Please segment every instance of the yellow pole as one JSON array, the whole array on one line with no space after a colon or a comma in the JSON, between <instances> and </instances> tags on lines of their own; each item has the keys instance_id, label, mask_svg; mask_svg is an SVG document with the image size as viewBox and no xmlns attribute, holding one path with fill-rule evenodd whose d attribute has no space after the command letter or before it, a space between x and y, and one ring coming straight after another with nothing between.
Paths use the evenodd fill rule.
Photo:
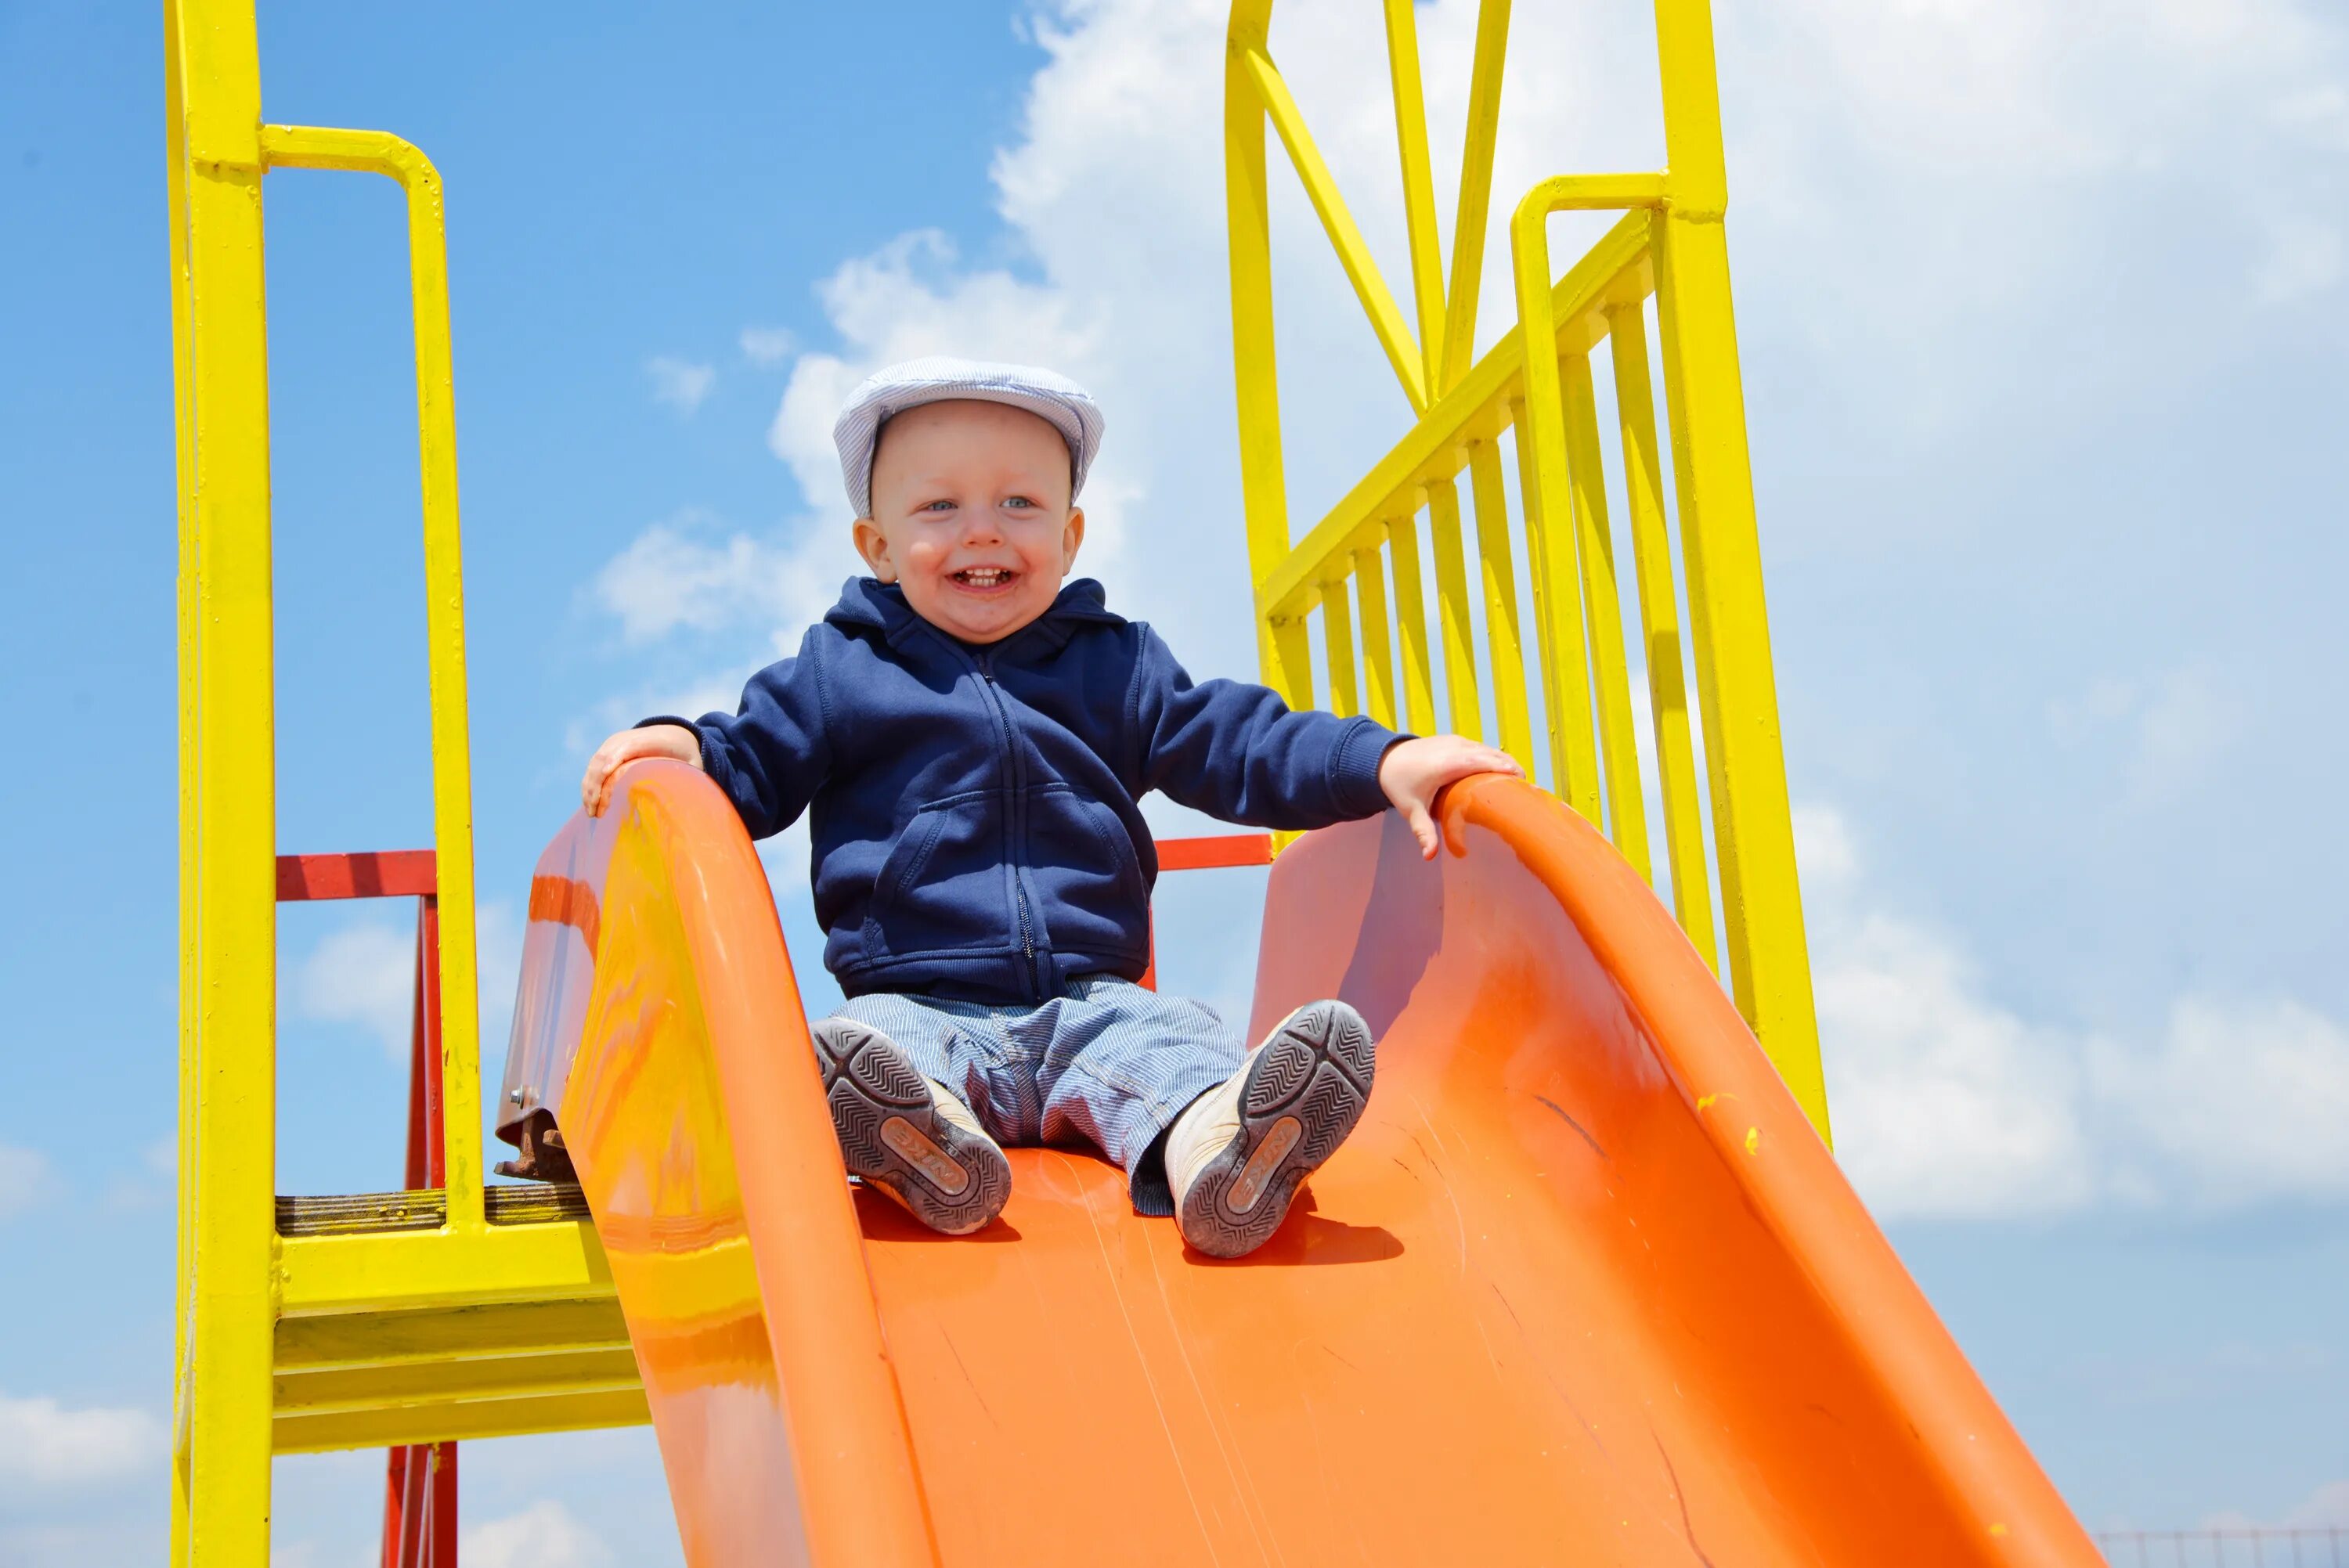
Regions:
<instances>
[{"instance_id":1,"label":"yellow pole","mask_svg":"<svg viewBox=\"0 0 2349 1568\"><path fill-rule=\"evenodd\" d=\"M1554 792L1595 826L1603 819L1579 579L1576 567L1561 384L1557 368L1545 223L1548 209L1537 204L1539 187L1520 204L1511 226L1522 350L1525 400L1515 411L1519 475L1535 593Z\"/></svg>"},{"instance_id":2,"label":"yellow pole","mask_svg":"<svg viewBox=\"0 0 2349 1568\"><path fill-rule=\"evenodd\" d=\"M1635 729L1631 713L1620 609L1592 380L1587 354L1577 349L1561 356L1560 365L1571 493L1588 626L1610 839L1644 880L1651 875Z\"/></svg>"},{"instance_id":3,"label":"yellow pole","mask_svg":"<svg viewBox=\"0 0 2349 1568\"><path fill-rule=\"evenodd\" d=\"M1446 670L1447 721L1451 731L1481 741L1484 732L1470 601L1466 583L1458 497L1454 484L1448 479L1430 484L1426 490L1432 534L1432 553L1436 580L1442 642Z\"/></svg>"},{"instance_id":4,"label":"yellow pole","mask_svg":"<svg viewBox=\"0 0 2349 1568\"><path fill-rule=\"evenodd\" d=\"M1347 581L1341 577L1323 583L1321 593L1324 634L1329 668L1330 712L1349 718L1361 712L1355 671L1352 622Z\"/></svg>"},{"instance_id":5,"label":"yellow pole","mask_svg":"<svg viewBox=\"0 0 2349 1568\"><path fill-rule=\"evenodd\" d=\"M1497 446L1491 440L1477 440L1470 449L1469 460L1499 743L1533 778L1536 767L1532 750L1520 625L1506 493Z\"/></svg>"},{"instance_id":6,"label":"yellow pole","mask_svg":"<svg viewBox=\"0 0 2349 1568\"><path fill-rule=\"evenodd\" d=\"M1225 107L1228 248L1230 257L1235 379L1243 496L1252 577L1259 583L1290 552L1273 333L1264 109L1247 56L1263 46L1271 0L1234 7L1227 46ZM1270 618L1258 619L1259 664L1263 679L1294 705L1310 705L1313 691L1309 652L1301 635L1283 636Z\"/></svg>"},{"instance_id":7,"label":"yellow pole","mask_svg":"<svg viewBox=\"0 0 2349 1568\"><path fill-rule=\"evenodd\" d=\"M1655 227L1659 312L1680 509L1733 990L1741 1010L1824 1140L1830 1131L1819 1057L1768 634L1723 215L1726 198L1710 11L1705 0L1657 0L1656 19L1671 199Z\"/></svg>"},{"instance_id":8,"label":"yellow pole","mask_svg":"<svg viewBox=\"0 0 2349 1568\"><path fill-rule=\"evenodd\" d=\"M1444 279L1434 208L1423 95L1416 30L1414 0L1386 0L1385 10L1390 64L1423 379L1429 403L1441 396L1440 379L1444 360Z\"/></svg>"},{"instance_id":9,"label":"yellow pole","mask_svg":"<svg viewBox=\"0 0 2349 1568\"><path fill-rule=\"evenodd\" d=\"M1661 472L1643 308L1636 302L1608 310L1619 431L1625 457L1626 480L1651 707L1657 745L1661 799L1676 917L1708 966L1718 968L1719 958L1712 913L1711 881L1704 852L1687 704L1675 583L1661 496Z\"/></svg>"},{"instance_id":10,"label":"yellow pole","mask_svg":"<svg viewBox=\"0 0 2349 1568\"><path fill-rule=\"evenodd\" d=\"M1430 390L1435 397L1450 391L1471 363L1489 216L1493 154L1496 138L1503 71L1510 16L1510 0L1485 0L1480 8L1473 57L1471 88L1455 220L1441 374Z\"/></svg>"},{"instance_id":11,"label":"yellow pole","mask_svg":"<svg viewBox=\"0 0 2349 1568\"><path fill-rule=\"evenodd\" d=\"M1379 548L1369 548L1353 552L1354 570L1361 600L1360 613L1365 675L1366 709L1371 717L1392 728L1397 725L1396 686L1389 624L1383 558Z\"/></svg>"},{"instance_id":12,"label":"yellow pole","mask_svg":"<svg viewBox=\"0 0 2349 1568\"><path fill-rule=\"evenodd\" d=\"M176 1196L173 1390L175 1418L186 1411L190 1346L188 1303L191 1284L196 1186L193 1165L196 1048L194 942L198 859L192 748L198 708L194 664L184 655L178 661L178 726L183 753L178 771L180 965L179 1090L175 1130ZM182 654L191 645L197 625L194 593L195 450L187 238L185 131L178 7L167 3L164 8L167 141L167 205L173 335L179 565L175 587L177 639ZM169 1562L178 1564L187 1558L189 1459L185 1423L175 1418L173 1429Z\"/></svg>"},{"instance_id":13,"label":"yellow pole","mask_svg":"<svg viewBox=\"0 0 2349 1568\"><path fill-rule=\"evenodd\" d=\"M1373 328L1386 351L1414 415L1423 410L1430 402L1422 365L1402 316L1281 76L1259 43L1239 57L1264 110L1278 133L1309 199Z\"/></svg>"},{"instance_id":14,"label":"yellow pole","mask_svg":"<svg viewBox=\"0 0 2349 1568\"><path fill-rule=\"evenodd\" d=\"M1416 510L1390 520L1388 524L1402 668L1406 727L1422 736L1435 733L1431 652Z\"/></svg>"},{"instance_id":15,"label":"yellow pole","mask_svg":"<svg viewBox=\"0 0 2349 1568\"><path fill-rule=\"evenodd\" d=\"M169 34L177 49L184 257L187 352L178 393L182 435L191 445L193 520L183 520L181 662L195 673L182 750L183 787L194 811L183 1026L194 1061L184 1080L194 1103L182 1109L182 1156L194 1194L181 1299L187 1361L176 1398L177 1443L187 1456L175 1534L187 1562L264 1568L269 1541L274 1260L275 846L268 421L258 66L253 12L242 0L179 0Z\"/></svg>"},{"instance_id":16,"label":"yellow pole","mask_svg":"<svg viewBox=\"0 0 2349 1568\"><path fill-rule=\"evenodd\" d=\"M427 609L428 669L433 760L447 1223L452 1231L480 1230L485 1226L481 1126L479 1015L469 730L444 201L439 172L419 149L389 133L302 127L264 126L262 150L270 166L374 172L401 185L408 206Z\"/></svg>"}]
</instances>

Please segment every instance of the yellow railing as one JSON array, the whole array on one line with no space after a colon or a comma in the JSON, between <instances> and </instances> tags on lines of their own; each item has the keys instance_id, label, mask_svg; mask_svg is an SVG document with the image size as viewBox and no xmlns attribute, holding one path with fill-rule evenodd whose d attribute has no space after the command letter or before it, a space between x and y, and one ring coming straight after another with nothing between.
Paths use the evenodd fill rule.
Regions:
<instances>
[{"instance_id":1,"label":"yellow railing","mask_svg":"<svg viewBox=\"0 0 2349 1568\"><path fill-rule=\"evenodd\" d=\"M179 460L181 963L180 1202L171 1563L265 1563L273 1451L423 1442L645 1419L642 1393L613 1380L627 1356L608 1273L590 1228L543 1205L487 1203L482 1171L471 781L445 238L439 177L420 150L389 134L264 124L252 0L166 0L168 181ZM360 1224L314 1233L281 1233L274 1218L276 863L269 421L262 184L266 170L290 167L371 171L396 180L407 196L417 370L437 883L445 1191L429 1195L429 1229Z\"/></svg>"},{"instance_id":2,"label":"yellow railing","mask_svg":"<svg viewBox=\"0 0 2349 1568\"><path fill-rule=\"evenodd\" d=\"M371 172L390 178L403 188L408 212L427 605L428 671L440 914L440 1032L448 1223L455 1229L484 1227L471 777L445 223L440 176L421 150L390 133L265 125L259 130L263 166Z\"/></svg>"},{"instance_id":3,"label":"yellow railing","mask_svg":"<svg viewBox=\"0 0 2349 1568\"><path fill-rule=\"evenodd\" d=\"M1425 732L1441 727L1496 743L1609 836L1641 875L1653 877L1648 804L1652 785L1676 916L1708 964L1725 950L1735 1000L1824 1138L1828 1130L1776 713L1723 227L1725 192L1707 0L1656 0L1668 169L1654 172L1553 177L1526 193L1508 225L1518 318L1513 330L1471 364L1510 0L1485 0L1479 14L1448 289L1439 246L1413 0L1385 0L1385 17L1418 338L1415 342L1269 53L1270 0L1236 0L1227 34L1226 128L1236 372L1243 478L1263 674L1288 696ZM1289 526L1274 354L1266 122L1276 130L1399 382L1413 419L1400 438L1301 539ZM1592 353L1609 348L1640 657L1630 657ZM1553 277L1547 220L1566 210L1626 213L1574 266ZM1684 574L1707 775L1701 789L1688 704L1673 534ZM1659 325L1674 490L1667 500L1646 321L1651 301ZM1633 685L1644 685L1655 755L1642 763ZM1514 462L1521 517L1512 524L1506 476ZM1528 629L1520 610L1520 559L1533 613ZM1316 681L1315 614L1325 675Z\"/></svg>"}]
</instances>

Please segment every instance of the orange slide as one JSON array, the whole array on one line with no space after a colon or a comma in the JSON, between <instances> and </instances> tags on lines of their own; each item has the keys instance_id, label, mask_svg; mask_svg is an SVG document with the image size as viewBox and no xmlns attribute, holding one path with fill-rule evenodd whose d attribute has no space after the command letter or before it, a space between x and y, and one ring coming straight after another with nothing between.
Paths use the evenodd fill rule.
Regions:
<instances>
[{"instance_id":1,"label":"orange slide","mask_svg":"<svg viewBox=\"0 0 2349 1568\"><path fill-rule=\"evenodd\" d=\"M1585 822L1526 784L1490 777L1454 788L1442 810L1446 851L1428 864L1392 816L1306 836L1271 873L1250 1037L1306 999L1343 996L1381 1033L1379 1078L1364 1120L1265 1249L1230 1264L1188 1254L1172 1222L1133 1216L1120 1171L1079 1150L1013 1150L1014 1194L1001 1222L972 1239L939 1239L843 1180L779 923L761 866L728 802L691 769L653 762L626 770L603 819L574 818L540 862L507 1087L523 1091L514 1119L551 1113L591 1200L647 1387L688 1559L696 1564L1155 1563L2092 1564L2102 1561L1897 1260L1713 978L1645 884Z\"/></svg>"}]
</instances>

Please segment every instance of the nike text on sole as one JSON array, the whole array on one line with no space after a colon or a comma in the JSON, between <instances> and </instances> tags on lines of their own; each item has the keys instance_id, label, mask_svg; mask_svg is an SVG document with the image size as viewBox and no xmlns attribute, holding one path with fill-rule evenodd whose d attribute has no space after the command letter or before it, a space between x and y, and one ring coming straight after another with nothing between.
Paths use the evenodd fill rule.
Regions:
<instances>
[{"instance_id":1,"label":"nike text on sole","mask_svg":"<svg viewBox=\"0 0 2349 1568\"><path fill-rule=\"evenodd\" d=\"M813 1028L826 1098L847 1171L893 1197L926 1225L947 1234L964 1234L980 1229L997 1218L1009 1196L1011 1174L1003 1152L958 1104L947 1109L942 1097L885 1035L850 1019L825 1019Z\"/></svg>"},{"instance_id":2,"label":"nike text on sole","mask_svg":"<svg viewBox=\"0 0 2349 1568\"><path fill-rule=\"evenodd\" d=\"M1366 1106L1375 1068L1375 1040L1359 1014L1342 1003L1322 1001L1292 1014L1252 1055L1237 1096L1237 1131L1210 1156L1178 1198L1178 1219L1185 1239L1204 1253L1234 1258L1254 1250L1278 1230L1304 1178L1327 1161L1354 1128Z\"/></svg>"}]
</instances>

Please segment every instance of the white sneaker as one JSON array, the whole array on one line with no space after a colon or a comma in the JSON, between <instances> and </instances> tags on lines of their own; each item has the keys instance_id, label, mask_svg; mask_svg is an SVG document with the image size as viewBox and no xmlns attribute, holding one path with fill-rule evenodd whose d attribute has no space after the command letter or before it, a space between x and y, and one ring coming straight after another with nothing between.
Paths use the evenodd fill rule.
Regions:
<instances>
[{"instance_id":1,"label":"white sneaker","mask_svg":"<svg viewBox=\"0 0 2349 1568\"><path fill-rule=\"evenodd\" d=\"M921 1076L899 1047L884 1034L854 1020L834 1017L817 1023L810 1032L818 1051L825 1093L848 1171L893 1198L927 1227L956 1236L978 1230L996 1219L1008 1200L1011 1176L1006 1156L963 1102L939 1084Z\"/></svg>"},{"instance_id":2,"label":"white sneaker","mask_svg":"<svg viewBox=\"0 0 2349 1568\"><path fill-rule=\"evenodd\" d=\"M1237 1257L1257 1249L1278 1229L1300 1184L1350 1134L1366 1105L1375 1068L1375 1042L1363 1018L1349 1006L1334 1000L1315 1003L1290 1015L1253 1050L1240 1070L1191 1104L1169 1130L1164 1154L1180 1229L1189 1244L1212 1256Z\"/></svg>"}]
</instances>

